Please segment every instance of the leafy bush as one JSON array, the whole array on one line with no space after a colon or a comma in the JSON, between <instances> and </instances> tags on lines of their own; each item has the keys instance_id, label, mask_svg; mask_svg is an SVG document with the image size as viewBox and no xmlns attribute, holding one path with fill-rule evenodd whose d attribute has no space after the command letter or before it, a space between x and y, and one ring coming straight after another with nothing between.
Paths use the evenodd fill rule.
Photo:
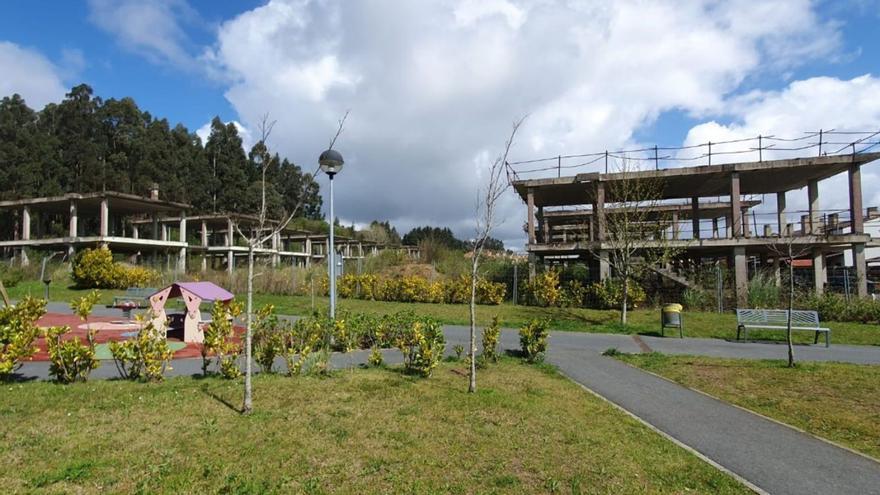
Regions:
<instances>
[{"instance_id":1,"label":"leafy bush","mask_svg":"<svg viewBox=\"0 0 880 495\"><path fill-rule=\"evenodd\" d=\"M96 358L94 342L94 332L88 331L86 343L81 343L79 337L64 340L63 335L70 331L70 327L52 327L46 330L46 340L50 361L50 373L58 381L62 383L71 383L77 381L86 381L91 371L99 366L99 362Z\"/></svg>"},{"instance_id":2,"label":"leafy bush","mask_svg":"<svg viewBox=\"0 0 880 495\"><path fill-rule=\"evenodd\" d=\"M396 336L396 346L404 356L404 367L407 372L414 373L428 378L439 363L445 349L445 340L440 323L435 319L427 317L421 317L415 319L409 327Z\"/></svg>"},{"instance_id":3,"label":"leafy bush","mask_svg":"<svg viewBox=\"0 0 880 495\"><path fill-rule=\"evenodd\" d=\"M598 306L603 309L614 309L620 307L623 299L623 281L619 279L608 279L603 282L599 282L593 283L590 287L591 294ZM628 296L628 309L634 309L645 302L646 298L646 294L643 288L632 281L630 281L627 288Z\"/></svg>"},{"instance_id":4,"label":"leafy bush","mask_svg":"<svg viewBox=\"0 0 880 495\"><path fill-rule=\"evenodd\" d=\"M23 280L25 275L24 271L19 268L10 266L5 264L0 264L0 281L6 288L10 288L14 287Z\"/></svg>"},{"instance_id":5,"label":"leafy bush","mask_svg":"<svg viewBox=\"0 0 880 495\"><path fill-rule=\"evenodd\" d=\"M148 322L138 332L137 337L121 342L110 341L108 345L118 371L121 377L126 379L150 381L162 381L169 363L174 353L168 345L164 332L159 332L149 320L138 319L142 322Z\"/></svg>"},{"instance_id":6,"label":"leafy bush","mask_svg":"<svg viewBox=\"0 0 880 495\"><path fill-rule=\"evenodd\" d=\"M400 302L439 303L462 304L470 302L470 276L463 276L432 282L421 276L411 275L383 278L370 274L360 275L348 274L340 278L337 288L340 297ZM477 304L498 305L503 301L506 291L506 285L481 278L477 280Z\"/></svg>"},{"instance_id":7,"label":"leafy bush","mask_svg":"<svg viewBox=\"0 0 880 495\"><path fill-rule=\"evenodd\" d=\"M287 364L288 372L290 376L301 374L306 363L311 360L310 356L315 351L321 348L325 340L325 332L321 317L314 315L312 317L302 318L286 328L283 337L283 355Z\"/></svg>"},{"instance_id":8,"label":"leafy bush","mask_svg":"<svg viewBox=\"0 0 880 495\"><path fill-rule=\"evenodd\" d=\"M284 332L277 316L273 305L267 304L257 311L252 322L252 334L254 359L260 367L263 372L272 374L275 358L283 353L284 339Z\"/></svg>"},{"instance_id":9,"label":"leafy bush","mask_svg":"<svg viewBox=\"0 0 880 495\"><path fill-rule=\"evenodd\" d=\"M456 361L460 361L464 352L464 346L460 344L456 344L453 348L453 352L455 355L455 359Z\"/></svg>"},{"instance_id":10,"label":"leafy bush","mask_svg":"<svg viewBox=\"0 0 880 495\"><path fill-rule=\"evenodd\" d=\"M880 323L880 301L864 298L852 298L848 301L841 294L827 293L820 295L812 293L797 302L797 306L818 311L821 320L832 321L848 321L866 323Z\"/></svg>"},{"instance_id":11,"label":"leafy bush","mask_svg":"<svg viewBox=\"0 0 880 495\"><path fill-rule=\"evenodd\" d=\"M688 288L683 291L682 296L683 305L689 310L700 310L707 309L710 305L710 301L708 293L705 290L697 288Z\"/></svg>"},{"instance_id":12,"label":"leafy bush","mask_svg":"<svg viewBox=\"0 0 880 495\"><path fill-rule=\"evenodd\" d=\"M559 302L563 307L582 307L584 304L590 292L588 288L584 286L580 280L572 280L564 285L561 298Z\"/></svg>"},{"instance_id":13,"label":"leafy bush","mask_svg":"<svg viewBox=\"0 0 880 495\"><path fill-rule=\"evenodd\" d=\"M34 343L41 331L35 322L46 312L46 301L26 296L17 305L0 308L0 380L5 379L20 367L23 361L28 359L37 351Z\"/></svg>"},{"instance_id":14,"label":"leafy bush","mask_svg":"<svg viewBox=\"0 0 880 495\"><path fill-rule=\"evenodd\" d=\"M50 367L50 373L61 383L71 383L77 381L86 381L91 371L99 366L99 362L96 357L94 337L96 332L89 327L88 319L96 302L100 299L100 291L93 290L89 294L71 301L70 308L87 326L86 343L81 342L79 337L65 340L62 336L71 330L67 326L49 328L46 333L47 348L51 362Z\"/></svg>"},{"instance_id":15,"label":"leafy bush","mask_svg":"<svg viewBox=\"0 0 880 495\"><path fill-rule=\"evenodd\" d=\"M520 329L519 333L522 352L527 361L532 363L542 361L547 348L548 331L550 323L550 319L533 319Z\"/></svg>"},{"instance_id":16,"label":"leafy bush","mask_svg":"<svg viewBox=\"0 0 880 495\"><path fill-rule=\"evenodd\" d=\"M371 348L371 352L368 358L368 365L378 367L383 365L384 359L383 361L383 356L379 347L375 346Z\"/></svg>"},{"instance_id":17,"label":"leafy bush","mask_svg":"<svg viewBox=\"0 0 880 495\"><path fill-rule=\"evenodd\" d=\"M492 318L491 324L484 328L482 338L482 352L481 357L486 361L497 362L497 351L500 338L500 325L498 316L497 315Z\"/></svg>"},{"instance_id":18,"label":"leafy bush","mask_svg":"<svg viewBox=\"0 0 880 495\"><path fill-rule=\"evenodd\" d=\"M159 279L159 275L156 271L142 267L125 265L114 261L111 251L107 247L103 246L96 249L86 249L78 253L74 259L72 275L76 285L81 288L120 289L130 287L143 287Z\"/></svg>"},{"instance_id":19,"label":"leafy bush","mask_svg":"<svg viewBox=\"0 0 880 495\"><path fill-rule=\"evenodd\" d=\"M200 349L203 363L202 368L203 374L207 374L211 354L216 357L217 370L224 378L236 378L241 376L241 371L236 362L241 351L241 346L231 341L234 336L233 319L241 314L242 310L241 304L234 301L225 304L216 300L212 309L212 321L205 326L203 342Z\"/></svg>"},{"instance_id":20,"label":"leafy bush","mask_svg":"<svg viewBox=\"0 0 880 495\"><path fill-rule=\"evenodd\" d=\"M544 307L551 307L558 306L562 297L562 291L560 287L559 273L551 268L541 273L536 274L534 278L526 284L526 292L530 298L532 304Z\"/></svg>"},{"instance_id":21,"label":"leafy bush","mask_svg":"<svg viewBox=\"0 0 880 495\"><path fill-rule=\"evenodd\" d=\"M757 272L748 283L748 303L750 308L778 308L780 303L780 288L776 283L774 278L762 272Z\"/></svg>"}]
</instances>

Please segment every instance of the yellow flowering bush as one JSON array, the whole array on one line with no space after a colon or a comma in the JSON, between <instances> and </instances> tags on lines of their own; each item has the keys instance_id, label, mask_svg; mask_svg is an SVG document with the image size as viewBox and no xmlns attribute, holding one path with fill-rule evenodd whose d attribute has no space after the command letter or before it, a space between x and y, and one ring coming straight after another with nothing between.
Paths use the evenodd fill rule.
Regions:
<instances>
[{"instance_id":1,"label":"yellow flowering bush","mask_svg":"<svg viewBox=\"0 0 880 495\"><path fill-rule=\"evenodd\" d=\"M4 379L19 368L24 360L28 359L37 351L34 343L40 332L36 322L46 311L46 300L26 296L15 305L0 308L0 380Z\"/></svg>"},{"instance_id":2,"label":"yellow flowering bush","mask_svg":"<svg viewBox=\"0 0 880 495\"><path fill-rule=\"evenodd\" d=\"M87 288L121 289L131 287L143 287L159 279L159 274L154 270L145 267L125 265L114 261L112 252L105 246L94 249L86 249L78 253L74 259L72 273L73 279L78 287Z\"/></svg>"}]
</instances>

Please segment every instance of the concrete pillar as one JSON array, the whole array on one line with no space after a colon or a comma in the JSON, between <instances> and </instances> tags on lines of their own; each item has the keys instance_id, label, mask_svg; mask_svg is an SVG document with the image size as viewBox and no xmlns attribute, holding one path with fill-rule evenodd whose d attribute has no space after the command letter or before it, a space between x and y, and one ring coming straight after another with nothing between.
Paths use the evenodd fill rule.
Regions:
<instances>
[{"instance_id":1,"label":"concrete pillar","mask_svg":"<svg viewBox=\"0 0 880 495\"><path fill-rule=\"evenodd\" d=\"M777 193L777 224L778 232L780 236L787 235L785 227L786 227L787 223L785 212L786 208L786 191L782 191Z\"/></svg>"},{"instance_id":2,"label":"concrete pillar","mask_svg":"<svg viewBox=\"0 0 880 495\"><path fill-rule=\"evenodd\" d=\"M529 281L532 282L536 275L536 256L532 253L528 253L528 271Z\"/></svg>"},{"instance_id":3,"label":"concrete pillar","mask_svg":"<svg viewBox=\"0 0 880 495\"><path fill-rule=\"evenodd\" d=\"M853 262L856 270L857 284L857 292L859 297L865 297L868 295L867 282L867 267L865 255L865 245L861 243L852 245Z\"/></svg>"},{"instance_id":4,"label":"concrete pillar","mask_svg":"<svg viewBox=\"0 0 880 495\"><path fill-rule=\"evenodd\" d=\"M187 220L185 211L180 211L179 234L179 241L185 244L180 249L178 256L178 271L184 274L186 270L187 242Z\"/></svg>"},{"instance_id":5,"label":"concrete pillar","mask_svg":"<svg viewBox=\"0 0 880 495\"><path fill-rule=\"evenodd\" d=\"M603 282L611 277L611 273L609 261L609 253L606 249L599 252L599 281Z\"/></svg>"},{"instance_id":6,"label":"concrete pillar","mask_svg":"<svg viewBox=\"0 0 880 495\"><path fill-rule=\"evenodd\" d=\"M719 224L718 217L713 217L712 220L712 228L713 238L717 239L718 237L719 239Z\"/></svg>"},{"instance_id":7,"label":"concrete pillar","mask_svg":"<svg viewBox=\"0 0 880 495\"><path fill-rule=\"evenodd\" d=\"M814 276L814 288L817 295L821 295L824 291L825 283L827 279L827 274L825 266L823 253L817 249L812 250L812 257Z\"/></svg>"},{"instance_id":8,"label":"concrete pillar","mask_svg":"<svg viewBox=\"0 0 880 495\"><path fill-rule=\"evenodd\" d=\"M605 240L606 223L605 214L605 192L604 183L598 180L595 184L596 189L595 192L594 215L595 219L595 240L600 241L600 242Z\"/></svg>"},{"instance_id":9,"label":"concrete pillar","mask_svg":"<svg viewBox=\"0 0 880 495\"><path fill-rule=\"evenodd\" d=\"M530 245L536 243L535 230L535 214L534 195L533 191L530 187L527 192L527 219L528 241Z\"/></svg>"},{"instance_id":10,"label":"concrete pillar","mask_svg":"<svg viewBox=\"0 0 880 495\"><path fill-rule=\"evenodd\" d=\"M742 210L740 198L740 180L738 172L732 172L730 178L731 215L732 223L732 237L741 237L743 232L743 227Z\"/></svg>"},{"instance_id":11,"label":"concrete pillar","mask_svg":"<svg viewBox=\"0 0 880 495\"><path fill-rule=\"evenodd\" d=\"M69 231L68 235L72 238L78 237L78 205L77 200L71 200L69 204Z\"/></svg>"},{"instance_id":12,"label":"concrete pillar","mask_svg":"<svg viewBox=\"0 0 880 495\"><path fill-rule=\"evenodd\" d=\"M724 216L725 220L725 238L729 238L733 237L732 220L731 214L727 214Z\"/></svg>"},{"instance_id":13,"label":"concrete pillar","mask_svg":"<svg viewBox=\"0 0 880 495\"><path fill-rule=\"evenodd\" d=\"M680 235L679 215L677 211L673 211L671 215L672 227L672 239L675 240L679 239Z\"/></svg>"},{"instance_id":14,"label":"concrete pillar","mask_svg":"<svg viewBox=\"0 0 880 495\"><path fill-rule=\"evenodd\" d=\"M305 267L309 267L311 263L311 258L313 254L312 251L312 246L311 239L307 237L306 236L305 243L305 247L304 247L306 254L307 252L307 256L305 259Z\"/></svg>"},{"instance_id":15,"label":"concrete pillar","mask_svg":"<svg viewBox=\"0 0 880 495\"><path fill-rule=\"evenodd\" d=\"M158 217L156 213L152 213L152 222L153 230L152 234L154 240L158 240L160 237L159 226L158 221Z\"/></svg>"},{"instance_id":16,"label":"concrete pillar","mask_svg":"<svg viewBox=\"0 0 880 495\"><path fill-rule=\"evenodd\" d=\"M132 238L137 239L139 239L140 238L139 233L139 226L135 224L133 224L132 227Z\"/></svg>"},{"instance_id":17,"label":"concrete pillar","mask_svg":"<svg viewBox=\"0 0 880 495\"><path fill-rule=\"evenodd\" d=\"M735 247L733 250L735 273L735 285L737 304L738 308L746 308L748 304L748 272L745 247Z\"/></svg>"},{"instance_id":18,"label":"concrete pillar","mask_svg":"<svg viewBox=\"0 0 880 495\"><path fill-rule=\"evenodd\" d=\"M208 240L209 238L208 233L207 222L202 219L201 226L201 245L203 249L201 259L201 272L207 272Z\"/></svg>"},{"instance_id":19,"label":"concrete pillar","mask_svg":"<svg viewBox=\"0 0 880 495\"><path fill-rule=\"evenodd\" d=\"M701 239L700 230L700 224L699 201L699 197L692 197L691 202L692 214L692 223L693 239Z\"/></svg>"},{"instance_id":20,"label":"concrete pillar","mask_svg":"<svg viewBox=\"0 0 880 495\"><path fill-rule=\"evenodd\" d=\"M747 208L743 208L742 212L743 222L743 232L745 237L751 237L751 224Z\"/></svg>"},{"instance_id":21,"label":"concrete pillar","mask_svg":"<svg viewBox=\"0 0 880 495\"><path fill-rule=\"evenodd\" d=\"M105 237L109 235L109 202L108 198L103 198L100 203L100 236Z\"/></svg>"},{"instance_id":22,"label":"concrete pillar","mask_svg":"<svg viewBox=\"0 0 880 495\"><path fill-rule=\"evenodd\" d=\"M164 223L160 225L161 232L160 236L160 240L165 241L169 240L168 239L168 226Z\"/></svg>"},{"instance_id":23,"label":"concrete pillar","mask_svg":"<svg viewBox=\"0 0 880 495\"><path fill-rule=\"evenodd\" d=\"M25 206L22 211L21 240L30 240L31 236L31 217L29 207ZM26 248L22 246L21 251L21 266L29 266L29 260Z\"/></svg>"},{"instance_id":24,"label":"concrete pillar","mask_svg":"<svg viewBox=\"0 0 880 495\"><path fill-rule=\"evenodd\" d=\"M766 237L770 237L773 235L772 230L772 226L768 224L764 224L764 229L763 236Z\"/></svg>"},{"instance_id":25,"label":"concrete pillar","mask_svg":"<svg viewBox=\"0 0 880 495\"><path fill-rule=\"evenodd\" d=\"M272 258L272 266L277 267L280 261L280 255L278 254L279 248L280 234L276 233L272 235L271 242L271 247L273 251Z\"/></svg>"},{"instance_id":26,"label":"concrete pillar","mask_svg":"<svg viewBox=\"0 0 880 495\"><path fill-rule=\"evenodd\" d=\"M781 257L777 254L774 259L774 274L775 284L778 288L782 286L782 279L781 274L782 262Z\"/></svg>"},{"instance_id":27,"label":"concrete pillar","mask_svg":"<svg viewBox=\"0 0 880 495\"><path fill-rule=\"evenodd\" d=\"M849 191L850 207L851 233L864 233L864 220L862 214L862 194L860 172L860 164L852 164L849 169L848 173Z\"/></svg>"},{"instance_id":28,"label":"concrete pillar","mask_svg":"<svg viewBox=\"0 0 880 495\"><path fill-rule=\"evenodd\" d=\"M818 181L816 179L808 181L808 209L809 213L808 224L808 234L819 235L819 204Z\"/></svg>"},{"instance_id":29,"label":"concrete pillar","mask_svg":"<svg viewBox=\"0 0 880 495\"><path fill-rule=\"evenodd\" d=\"M810 228L810 223L809 216L808 214L806 215L801 215L800 219L800 223L802 225L800 226L802 235L806 235L809 234Z\"/></svg>"},{"instance_id":30,"label":"concrete pillar","mask_svg":"<svg viewBox=\"0 0 880 495\"><path fill-rule=\"evenodd\" d=\"M227 218L227 223L226 234L225 239L227 248L233 245L234 236L234 230L233 223L231 218ZM232 275L234 268L234 254L232 250L228 249L226 254L227 260L227 272Z\"/></svg>"}]
</instances>

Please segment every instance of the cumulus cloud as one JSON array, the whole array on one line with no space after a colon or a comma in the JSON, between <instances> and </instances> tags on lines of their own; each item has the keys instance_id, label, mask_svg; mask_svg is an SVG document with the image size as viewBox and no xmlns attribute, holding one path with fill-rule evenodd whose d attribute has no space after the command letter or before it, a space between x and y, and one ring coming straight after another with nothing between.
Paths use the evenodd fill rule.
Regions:
<instances>
[{"instance_id":1,"label":"cumulus cloud","mask_svg":"<svg viewBox=\"0 0 880 495\"><path fill-rule=\"evenodd\" d=\"M349 107L353 113L338 145L348 164L336 184L339 215L357 222L388 218L402 230L425 223L450 225L462 237L472 233L473 201L481 168L498 153L514 118L530 113L513 153L522 157L619 147L630 143L634 132L670 109L707 117L725 113L731 104L746 108L747 102L729 98L748 78L768 70L781 71L817 57L827 57L839 48L837 26L820 20L808 0L754 2L682 2L667 0L606 2L473 1L415 2L364 2L273 0L220 25L216 43L201 58L230 83L226 95L246 126L255 124L267 110L278 121L271 144L302 165L312 165L334 131L338 117ZM515 247L522 246L524 209L512 192L500 207L506 221L496 234Z\"/></svg>"},{"instance_id":2,"label":"cumulus cloud","mask_svg":"<svg viewBox=\"0 0 880 495\"><path fill-rule=\"evenodd\" d=\"M188 54L187 47L189 41L185 31L181 25L182 21L194 17L194 12L185 0L154 0L150 1L128 0L89 0L90 19L95 25L114 36L125 48L141 55L154 62L169 63L182 67L191 65L193 58Z\"/></svg>"},{"instance_id":3,"label":"cumulus cloud","mask_svg":"<svg viewBox=\"0 0 880 495\"><path fill-rule=\"evenodd\" d=\"M62 99L66 92L59 68L37 51L25 48L10 42L0 41L0 72L4 76L0 78L0 95L20 94L32 108L40 109L47 103Z\"/></svg>"},{"instance_id":4,"label":"cumulus cloud","mask_svg":"<svg viewBox=\"0 0 880 495\"><path fill-rule=\"evenodd\" d=\"M238 135L242 140L242 146L246 153L249 152L255 143L253 135L249 129L239 122L235 120L224 122L226 124L232 123L238 131ZM209 121L195 131L196 135L200 138L203 144L206 144L211 132L211 121Z\"/></svg>"},{"instance_id":5,"label":"cumulus cloud","mask_svg":"<svg viewBox=\"0 0 880 495\"><path fill-rule=\"evenodd\" d=\"M880 130L880 78L867 74L847 80L830 77L818 77L793 82L781 91L756 91L730 100L726 106L726 116L733 118L734 123L725 125L712 121L703 123L690 129L685 140L686 146L711 141L735 140L770 135L787 138L805 138L807 132L816 132L820 129L863 132ZM824 210L848 210L848 187L845 173L819 183L820 208ZM863 199L866 206L880 205L880 171L875 163L863 167L862 177ZM822 140L839 144L825 144L824 151L829 154L846 147L845 143L865 136L827 135ZM807 210L807 193L805 189L788 193L786 206L788 210ZM818 153L818 148L807 151L779 151L767 150L763 152L764 159L804 156L804 153ZM775 143L781 147L795 147L818 142L818 136L795 143ZM764 197L765 205L757 211L768 212L775 211L775 197ZM743 149L742 143L712 148L719 151ZM718 156L718 162L741 160L740 155ZM789 221L797 221L798 212L789 215ZM749 159L758 159L756 151ZM774 144L767 140L763 145Z\"/></svg>"}]
</instances>

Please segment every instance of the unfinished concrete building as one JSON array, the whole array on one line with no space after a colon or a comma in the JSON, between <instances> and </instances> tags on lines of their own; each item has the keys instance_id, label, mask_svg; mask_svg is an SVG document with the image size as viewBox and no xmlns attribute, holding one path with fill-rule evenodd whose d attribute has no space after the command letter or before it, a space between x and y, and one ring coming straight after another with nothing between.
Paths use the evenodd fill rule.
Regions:
<instances>
[{"instance_id":1,"label":"unfinished concrete building","mask_svg":"<svg viewBox=\"0 0 880 495\"><path fill-rule=\"evenodd\" d=\"M163 257L176 259L178 268L184 270L188 245L186 241L186 212L190 209L189 205L159 199L157 190L149 198L128 194L109 191L83 194L71 193L58 196L33 198L0 202L0 212L13 215L17 228L0 234L0 250L18 258L23 266L29 263L27 249L46 251L62 251L71 257L79 248L107 246L114 252L135 255L142 253L153 258ZM174 235L169 228L160 228L158 217L176 213L179 219ZM146 219L147 229L139 229L131 224L134 219Z\"/></svg>"},{"instance_id":2,"label":"unfinished concrete building","mask_svg":"<svg viewBox=\"0 0 880 495\"><path fill-rule=\"evenodd\" d=\"M698 261L728 260L734 271L737 304L742 307L747 304L750 257L778 264L778 248L783 237L811 260L815 291L823 292L827 279L826 256L842 259L841 252L850 251L857 279L857 292L861 297L868 294L865 248L880 242L865 232L864 221L871 218L862 205L861 166L880 158L880 153L854 154L637 171L622 173L584 173L571 176L513 181L513 186L527 206L527 250L533 263L563 260L581 260L591 265L595 278L602 280L611 274L604 253L611 248L606 231L607 216L614 214L615 204L640 199L615 197L616 181L648 179L659 183L660 203L652 207L670 224L662 242L680 249L680 257ZM845 172L848 178L849 208L845 211L828 212L820 209L819 182ZM808 209L794 223L789 221L792 212L786 210L787 196L806 187ZM775 194L777 209L769 218L754 213L759 202L747 198Z\"/></svg>"},{"instance_id":3,"label":"unfinished concrete building","mask_svg":"<svg viewBox=\"0 0 880 495\"><path fill-rule=\"evenodd\" d=\"M78 249L105 246L115 253L126 255L131 263L147 262L183 272L187 270L187 260L195 259L203 272L209 268L231 271L247 257L248 247L238 231L249 237L254 237L260 225L258 217L241 214L216 214L187 216L190 205L158 199L158 190L154 188L150 198L123 193L109 192L80 194L72 193L59 196L0 201L0 214L10 215L16 228L0 235L0 253L16 259L22 265L29 265L28 250L63 252L70 259ZM255 252L258 257L269 260L272 266L287 265L305 267L317 262L323 262L329 250L329 235L287 227L273 235ZM361 259L387 249L403 249L410 257L418 258L418 248L411 246L392 246L336 235L335 246L344 259ZM263 227L262 235L269 235L280 223L270 219Z\"/></svg>"}]
</instances>

